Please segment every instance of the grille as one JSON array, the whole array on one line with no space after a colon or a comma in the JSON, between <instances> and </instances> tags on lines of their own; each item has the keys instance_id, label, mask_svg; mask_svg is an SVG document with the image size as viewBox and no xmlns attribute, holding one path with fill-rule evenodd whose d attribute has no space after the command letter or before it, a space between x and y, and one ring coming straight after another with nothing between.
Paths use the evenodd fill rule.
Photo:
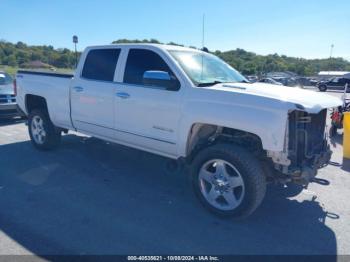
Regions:
<instances>
[{"instance_id":1,"label":"grille","mask_svg":"<svg viewBox=\"0 0 350 262\"><path fill-rule=\"evenodd\" d=\"M15 103L16 101L15 95L6 95L0 94L0 104Z\"/></svg>"},{"instance_id":2,"label":"grille","mask_svg":"<svg viewBox=\"0 0 350 262\"><path fill-rule=\"evenodd\" d=\"M324 149L326 145L325 134L325 129L327 113L327 109L326 109L317 114L309 114L305 112L298 111L294 111L289 114L289 156L293 164L300 166L306 163L312 163L315 156L321 153Z\"/></svg>"}]
</instances>

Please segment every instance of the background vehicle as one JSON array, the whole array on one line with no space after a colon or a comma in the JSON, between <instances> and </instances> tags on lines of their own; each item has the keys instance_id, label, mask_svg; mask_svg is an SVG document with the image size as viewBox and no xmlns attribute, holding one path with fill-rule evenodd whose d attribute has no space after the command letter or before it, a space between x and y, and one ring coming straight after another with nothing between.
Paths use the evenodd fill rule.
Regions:
<instances>
[{"instance_id":1,"label":"background vehicle","mask_svg":"<svg viewBox=\"0 0 350 262\"><path fill-rule=\"evenodd\" d=\"M296 78L290 77L274 77L273 79L278 82L285 86L294 87L298 86L298 85L300 86Z\"/></svg>"},{"instance_id":2,"label":"background vehicle","mask_svg":"<svg viewBox=\"0 0 350 262\"><path fill-rule=\"evenodd\" d=\"M310 86L316 86L319 81L316 79L310 79Z\"/></svg>"},{"instance_id":3,"label":"background vehicle","mask_svg":"<svg viewBox=\"0 0 350 262\"><path fill-rule=\"evenodd\" d=\"M247 79L252 83L254 83L258 81L258 77L256 76L246 76Z\"/></svg>"},{"instance_id":4,"label":"background vehicle","mask_svg":"<svg viewBox=\"0 0 350 262\"><path fill-rule=\"evenodd\" d=\"M316 87L322 92L324 92L328 90L329 89L340 90L344 90L345 86L347 83L350 84L350 79L349 79L345 77L334 77L329 80L321 81L317 83Z\"/></svg>"},{"instance_id":5,"label":"background vehicle","mask_svg":"<svg viewBox=\"0 0 350 262\"><path fill-rule=\"evenodd\" d=\"M11 76L3 71L0 71L0 118L9 118L14 117L19 115L19 114L17 110L17 106L14 88L13 84L13 80Z\"/></svg>"},{"instance_id":6,"label":"background vehicle","mask_svg":"<svg viewBox=\"0 0 350 262\"><path fill-rule=\"evenodd\" d=\"M259 83L250 83L234 69L212 54L184 47L146 44L127 44L89 47L83 53L74 75L44 73L21 71L17 73L18 102L20 107L29 117L28 128L33 145L40 150L48 150L58 146L63 131L74 130L109 141L136 148L167 157L189 166L193 187L199 199L210 211L222 216L244 217L250 215L261 203L265 194L267 181L291 182L307 185L317 175L317 170L328 164L331 154L325 134L326 110L342 104L339 99L319 93L291 88L285 88Z\"/></svg>"},{"instance_id":7,"label":"background vehicle","mask_svg":"<svg viewBox=\"0 0 350 262\"><path fill-rule=\"evenodd\" d=\"M283 84L271 78L263 78L258 81L258 82L262 83L266 83L276 85L283 85Z\"/></svg>"},{"instance_id":8,"label":"background vehicle","mask_svg":"<svg viewBox=\"0 0 350 262\"><path fill-rule=\"evenodd\" d=\"M350 98L347 97L347 92L349 91L350 87L350 85L346 85L346 90L344 90L343 101L343 105L338 107L338 108L333 109L333 113L332 111L331 116L332 123L331 121L330 135L333 136L337 134L337 130L343 128L344 111L345 112L350 112Z\"/></svg>"}]
</instances>

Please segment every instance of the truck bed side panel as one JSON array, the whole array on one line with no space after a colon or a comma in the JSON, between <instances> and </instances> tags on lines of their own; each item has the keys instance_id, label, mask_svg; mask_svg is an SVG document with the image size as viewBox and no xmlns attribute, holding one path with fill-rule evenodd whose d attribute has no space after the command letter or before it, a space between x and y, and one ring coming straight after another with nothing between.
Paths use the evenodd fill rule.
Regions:
<instances>
[{"instance_id":1,"label":"truck bed side panel","mask_svg":"<svg viewBox=\"0 0 350 262\"><path fill-rule=\"evenodd\" d=\"M70 113L70 85L73 77L69 75L51 74L35 72L26 73L28 72L19 71L16 75L18 92L18 103L21 109L27 114L28 114L25 101L26 95L35 95L40 96L46 99L49 114L52 121L57 127L72 128Z\"/></svg>"}]
</instances>

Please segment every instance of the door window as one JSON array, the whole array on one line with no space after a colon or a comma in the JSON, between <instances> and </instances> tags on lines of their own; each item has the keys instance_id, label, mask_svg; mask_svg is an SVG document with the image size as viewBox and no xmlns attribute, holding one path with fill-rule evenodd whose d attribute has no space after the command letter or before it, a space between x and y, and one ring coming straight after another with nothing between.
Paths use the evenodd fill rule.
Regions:
<instances>
[{"instance_id":1,"label":"door window","mask_svg":"<svg viewBox=\"0 0 350 262\"><path fill-rule=\"evenodd\" d=\"M146 71L163 71L168 73L172 79L177 79L165 61L156 53L150 50L140 49L130 49L127 60L124 76L124 83L139 85L145 86L143 76Z\"/></svg>"},{"instance_id":2,"label":"door window","mask_svg":"<svg viewBox=\"0 0 350 262\"><path fill-rule=\"evenodd\" d=\"M92 80L107 81L112 82L114 78L114 74L120 53L120 49L97 49L89 51L85 61L82 73L82 77L88 79Z\"/></svg>"},{"instance_id":3,"label":"door window","mask_svg":"<svg viewBox=\"0 0 350 262\"><path fill-rule=\"evenodd\" d=\"M334 78L332 81L332 83L336 83L335 84L339 82L339 78Z\"/></svg>"}]
</instances>

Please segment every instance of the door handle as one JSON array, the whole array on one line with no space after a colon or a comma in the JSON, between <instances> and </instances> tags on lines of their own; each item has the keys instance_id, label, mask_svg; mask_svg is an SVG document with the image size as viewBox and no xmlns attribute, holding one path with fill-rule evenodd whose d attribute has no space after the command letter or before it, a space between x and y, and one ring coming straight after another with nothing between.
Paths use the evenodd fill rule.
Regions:
<instances>
[{"instance_id":1,"label":"door handle","mask_svg":"<svg viewBox=\"0 0 350 262\"><path fill-rule=\"evenodd\" d=\"M121 98L123 99L127 99L131 96L127 93L123 92L119 92L115 94L117 95L116 96Z\"/></svg>"},{"instance_id":2,"label":"door handle","mask_svg":"<svg viewBox=\"0 0 350 262\"><path fill-rule=\"evenodd\" d=\"M79 86L74 87L72 88L77 92L83 92L84 90L84 88Z\"/></svg>"}]
</instances>

